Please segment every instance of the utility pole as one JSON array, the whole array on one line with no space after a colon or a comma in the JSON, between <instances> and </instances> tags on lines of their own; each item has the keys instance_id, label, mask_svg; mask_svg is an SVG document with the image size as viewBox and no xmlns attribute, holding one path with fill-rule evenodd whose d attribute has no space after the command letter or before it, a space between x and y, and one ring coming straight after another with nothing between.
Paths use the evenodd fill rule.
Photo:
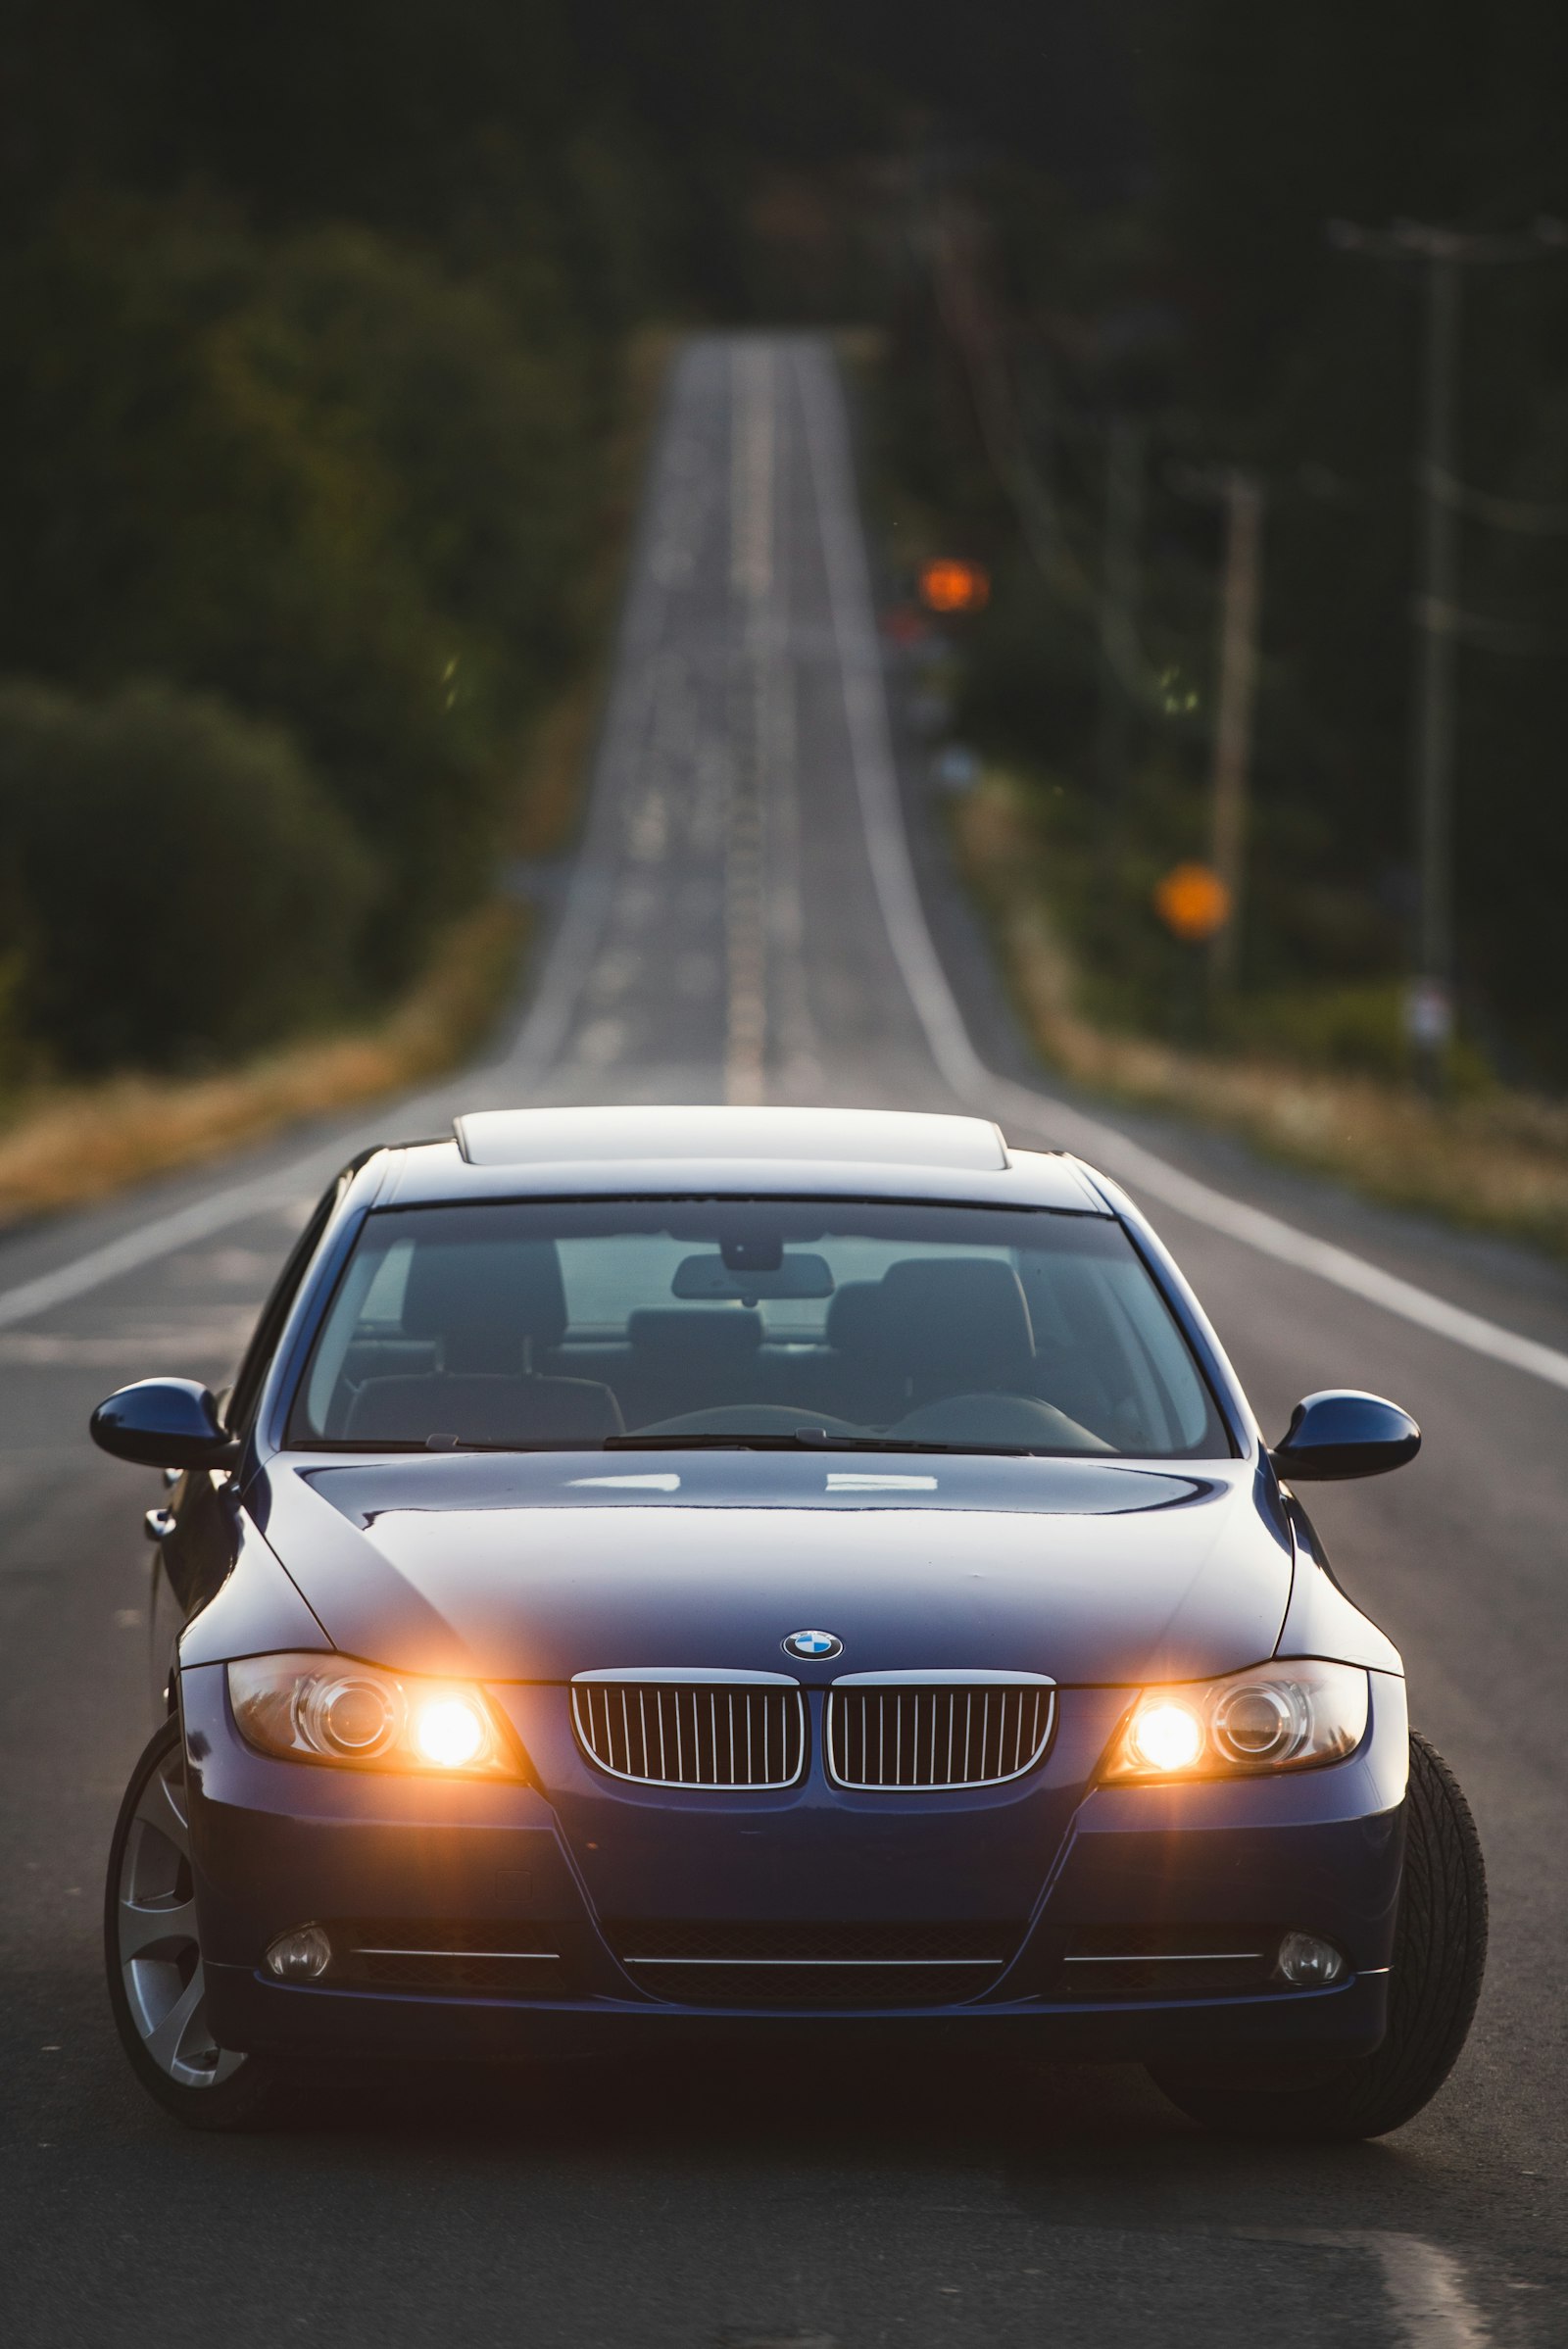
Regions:
<instances>
[{"instance_id":1,"label":"utility pole","mask_svg":"<svg viewBox=\"0 0 1568 2349\"><path fill-rule=\"evenodd\" d=\"M1230 988L1236 973L1245 866L1252 714L1255 681L1264 493L1257 475L1233 466L1223 475L1227 521L1218 693L1213 762L1211 865L1229 900L1229 916L1215 932L1210 947L1211 976L1216 992Z\"/></svg>"},{"instance_id":2,"label":"utility pole","mask_svg":"<svg viewBox=\"0 0 1568 2349\"><path fill-rule=\"evenodd\" d=\"M1453 876L1456 657L1459 626L1459 509L1450 491L1457 473L1461 272L1466 266L1527 259L1564 242L1562 224L1543 220L1523 236L1473 234L1422 222L1398 221L1386 231L1369 230L1340 220L1329 223L1329 240L1339 248L1384 259L1415 259L1424 265L1426 317L1423 342L1422 453L1415 476L1422 582L1412 610L1416 627L1412 736L1418 906L1415 968L1407 1004L1407 1026L1419 1072L1429 1091L1442 1092L1453 1015L1454 951Z\"/></svg>"},{"instance_id":3,"label":"utility pole","mask_svg":"<svg viewBox=\"0 0 1568 2349\"><path fill-rule=\"evenodd\" d=\"M1101 657L1101 697L1099 761L1102 829L1106 834L1125 811L1133 711L1128 677L1138 661L1137 620L1140 598L1140 545L1144 503L1145 428L1141 420L1123 412L1113 415L1107 430L1105 495L1099 606Z\"/></svg>"}]
</instances>

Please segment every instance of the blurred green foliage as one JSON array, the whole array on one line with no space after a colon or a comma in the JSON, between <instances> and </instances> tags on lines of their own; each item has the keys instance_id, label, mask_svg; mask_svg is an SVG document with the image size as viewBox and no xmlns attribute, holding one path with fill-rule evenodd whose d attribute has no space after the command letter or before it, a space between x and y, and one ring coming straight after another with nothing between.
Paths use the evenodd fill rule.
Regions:
<instances>
[{"instance_id":1,"label":"blurred green foliage","mask_svg":"<svg viewBox=\"0 0 1568 2349\"><path fill-rule=\"evenodd\" d=\"M592 513L590 401L577 349L529 350L502 301L358 228L260 240L197 215L125 204L78 209L0 266L0 297L18 337L0 391L0 499L12 520L0 575L0 635L17 669L100 691L128 676L163 675L280 723L357 835L376 878L362 954L345 964L369 986L408 975L434 924L473 892L485 870L508 750L574 640L574 596Z\"/></svg>"},{"instance_id":2,"label":"blurred green foliage","mask_svg":"<svg viewBox=\"0 0 1568 2349\"><path fill-rule=\"evenodd\" d=\"M225 1048L370 1002L416 970L434 929L484 886L520 737L580 642L583 581L601 524L594 466L612 406L609 354L554 315L531 334L502 289L356 224L258 236L209 201L76 197L0 260L0 296L13 341L0 381L0 641L9 672L79 695L81 755L106 808L118 742L163 854L175 850L175 816L194 825L159 908L166 939L186 939L191 1003L180 1017L140 951L147 897L83 889L122 964L114 998L96 1022L79 998L80 941L58 891L29 921L28 973L12 1014L63 1068L176 1056L195 1041ZM147 710L98 703L134 678L220 698L232 715L180 737L184 763L162 784L147 759ZM240 998L203 962L202 887L219 899L256 889L276 927L257 932ZM276 787L256 819L300 876L292 914L276 897L270 860L201 863L226 840L241 848L247 819L226 803L264 772ZM5 865L27 863L26 792L13 787L0 813ZM203 741L213 750L211 819L195 823L192 763ZM351 851L355 887L322 891L312 876L314 822L323 871L339 879ZM241 713L263 724L269 751L237 758ZM17 776L42 752L41 720L15 751Z\"/></svg>"},{"instance_id":3,"label":"blurred green foliage","mask_svg":"<svg viewBox=\"0 0 1568 2349\"><path fill-rule=\"evenodd\" d=\"M191 1066L253 1048L284 1026L308 1026L342 1002L373 876L349 825L326 801L283 730L244 718L220 701L161 685L128 685L99 703L33 684L0 686L0 832L8 851L0 882L0 919L10 943L0 1025L12 1040L44 1039L75 1068L98 1069L128 1063Z\"/></svg>"}]
</instances>

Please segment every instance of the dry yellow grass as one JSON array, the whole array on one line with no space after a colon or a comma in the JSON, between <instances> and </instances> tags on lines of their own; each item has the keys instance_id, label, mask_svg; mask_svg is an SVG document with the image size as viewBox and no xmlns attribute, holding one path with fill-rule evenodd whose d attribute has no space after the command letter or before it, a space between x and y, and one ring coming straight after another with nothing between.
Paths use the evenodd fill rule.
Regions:
<instances>
[{"instance_id":1,"label":"dry yellow grass","mask_svg":"<svg viewBox=\"0 0 1568 2349\"><path fill-rule=\"evenodd\" d=\"M0 1223L100 1197L131 1181L212 1157L297 1119L333 1111L402 1090L457 1062L477 1043L514 975L528 923L519 907L492 902L455 926L439 949L426 975L386 1021L372 1028L302 1041L224 1073L184 1079L127 1075L93 1084L41 1090L21 1101L0 1136Z\"/></svg>"},{"instance_id":2,"label":"dry yellow grass","mask_svg":"<svg viewBox=\"0 0 1568 2349\"><path fill-rule=\"evenodd\" d=\"M956 807L954 823L960 864L993 922L1009 983L1042 1059L1074 1081L1130 1103L1174 1110L1239 1134L1277 1159L1348 1180L1367 1195L1568 1252L1568 1107L1501 1087L1452 1103L1435 1102L1412 1086L1366 1076L1304 1069L1280 1060L1204 1053L1097 1027L1078 1010L1074 969L1032 880L1040 846L1020 795L1004 776L991 775Z\"/></svg>"}]
</instances>

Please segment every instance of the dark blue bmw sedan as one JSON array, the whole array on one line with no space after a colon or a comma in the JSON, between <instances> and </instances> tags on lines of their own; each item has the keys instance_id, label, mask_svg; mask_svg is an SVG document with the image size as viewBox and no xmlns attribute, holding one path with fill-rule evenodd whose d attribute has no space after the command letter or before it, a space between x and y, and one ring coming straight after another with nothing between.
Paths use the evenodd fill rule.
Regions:
<instances>
[{"instance_id":1,"label":"dark blue bmw sedan","mask_svg":"<svg viewBox=\"0 0 1568 2349\"><path fill-rule=\"evenodd\" d=\"M1309 1480L1378 1474L1414 1456L1419 1431L1393 1403L1339 1390L1307 1397L1270 1452L1200 1308L1144 1219L1115 1186L1072 1157L1011 1150L981 1120L843 1110L612 1108L475 1113L445 1140L374 1150L344 1170L286 1264L230 1391L149 1378L99 1406L92 1433L118 1456L183 1473L150 1518L164 1715L131 1779L113 1842L106 1898L108 1982L122 2040L144 2085L190 2124L234 2128L279 2112L316 2057L579 2057L758 2035L846 2033L1141 2061L1189 2115L1224 2130L1348 2137L1396 2128L1442 2084L1469 2029L1485 1953L1485 1881L1471 1815L1446 1764L1407 1724L1400 1657L1331 1574L1295 1489Z\"/></svg>"}]
</instances>

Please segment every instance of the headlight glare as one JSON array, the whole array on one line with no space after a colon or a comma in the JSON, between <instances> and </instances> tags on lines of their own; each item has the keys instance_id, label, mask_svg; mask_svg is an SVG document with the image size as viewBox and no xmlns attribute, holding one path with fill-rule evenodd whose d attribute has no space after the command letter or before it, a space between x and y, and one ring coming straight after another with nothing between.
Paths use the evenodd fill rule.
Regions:
<instances>
[{"instance_id":1,"label":"headlight glare","mask_svg":"<svg viewBox=\"0 0 1568 2349\"><path fill-rule=\"evenodd\" d=\"M235 1660L227 1668L230 1701L236 1724L247 1742L266 1754L287 1759L351 1766L515 1778L523 1774L482 1689L469 1685L425 1680L328 1655L289 1654Z\"/></svg>"},{"instance_id":2,"label":"headlight glare","mask_svg":"<svg viewBox=\"0 0 1568 2349\"><path fill-rule=\"evenodd\" d=\"M426 1759L444 1768L469 1767L483 1749L488 1726L476 1702L468 1696L445 1694L422 1703L416 1711L416 1743Z\"/></svg>"},{"instance_id":3,"label":"headlight glare","mask_svg":"<svg viewBox=\"0 0 1568 2349\"><path fill-rule=\"evenodd\" d=\"M1190 1768L1199 1758L1203 1742L1202 1724L1196 1712L1188 1705L1168 1700L1158 1700L1141 1705L1130 1723L1129 1744L1139 1760L1150 1769L1164 1773Z\"/></svg>"},{"instance_id":4,"label":"headlight glare","mask_svg":"<svg viewBox=\"0 0 1568 2349\"><path fill-rule=\"evenodd\" d=\"M1098 1773L1100 1783L1156 1782L1185 1777L1232 1777L1328 1763L1353 1752L1365 1733L1369 1701L1367 1675L1363 1669L1323 1661L1291 1659L1214 1682L1144 1689L1126 1716Z\"/></svg>"}]
</instances>

